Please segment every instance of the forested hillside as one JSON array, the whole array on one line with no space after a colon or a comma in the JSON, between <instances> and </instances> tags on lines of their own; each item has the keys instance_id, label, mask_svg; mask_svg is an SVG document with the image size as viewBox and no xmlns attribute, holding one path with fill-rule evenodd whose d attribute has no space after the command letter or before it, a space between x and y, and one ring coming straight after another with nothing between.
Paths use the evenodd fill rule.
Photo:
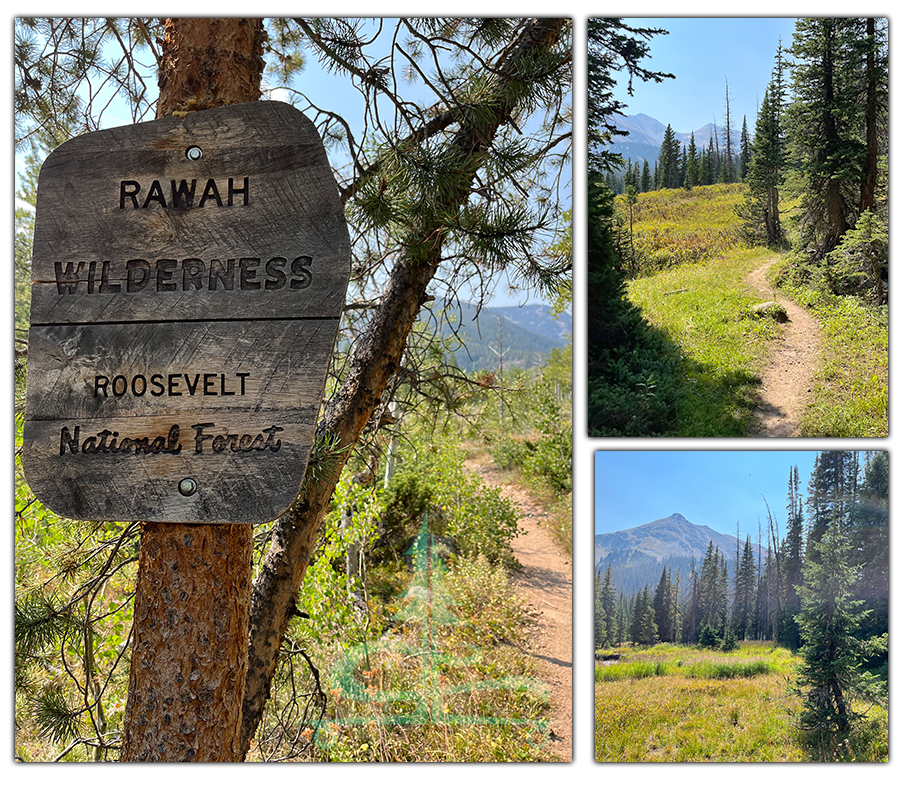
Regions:
<instances>
[{"instance_id":1,"label":"forested hillside","mask_svg":"<svg viewBox=\"0 0 900 793\"><path fill-rule=\"evenodd\" d=\"M203 761L523 761L560 759L549 745L548 698L537 672L531 619L511 575L518 565L511 543L520 532L518 507L464 466L470 454L491 459L538 494L563 538L571 524L572 436L571 359L558 345L526 370L491 359L475 372L462 370L427 320L439 297L490 305L501 283L565 312L571 300L572 20L565 18L315 18L16 17L13 36L17 192L15 390L15 756L25 762ZM35 352L46 338L28 327L28 295L57 257L110 259L113 240L123 261L156 253L162 282L171 263L218 255L232 271L248 262L246 289L201 289L186 269L158 291L147 324L179 336L175 343L128 344L125 355L88 347L95 334L67 315L57 326L66 371L84 373L70 391L82 389L101 359L134 384L151 371L146 351L191 370L193 385L219 371L193 340L200 337L260 384L294 357L304 376L286 378L277 396L258 390L233 415L271 408L310 429L311 441L261 448L232 424L203 459L171 458L180 486L167 494L201 503L200 522L179 523L170 510L144 523L145 514L121 513L122 522L79 520L54 514L32 491L21 467L22 423L53 418L34 408L35 377L59 386ZM240 203L147 200L130 235L116 219L118 185L144 173L158 189L244 173L245 153L260 157ZM312 228L350 274L349 288L332 281L324 258L290 288L325 284L329 303L295 293L290 322L272 322L271 295L251 273L267 245L273 261L303 263ZM114 461L90 439L71 443L73 478L99 485L128 483L136 500L160 497L146 440L118 447ZM263 502L280 489L289 494L277 519L253 525L210 513L200 470L216 455L232 467L214 483L247 485L252 462L279 452L270 476L255 477L246 491ZM76 420L135 419L143 427L172 426L173 455L179 426L214 427L207 417L237 394L223 382L213 405L172 399L148 408L149 393L128 406L95 398ZM78 181L61 178L57 214L39 186L40 167L53 155L80 173L103 173L112 193L67 200ZM322 341L324 387L304 392L311 338L305 318L338 323L337 342ZM153 144L122 146L124 171L107 165L103 146L65 162L73 138L129 141L150 127ZM261 120L268 110L306 116L309 144L296 145ZM60 231L60 214L101 221L106 241ZM171 315L181 297L205 308L183 335ZM125 337L136 318L122 315L101 323L111 339ZM58 244L33 247L34 219L30 204ZM95 298L95 262L70 263ZM294 328L281 349L263 346L275 325ZM225 294L257 300L252 315L236 304L216 301ZM243 329L251 317L261 332L235 340L220 329ZM334 234L324 227L322 207L331 202L337 222ZM96 477L88 466L101 457L117 471ZM284 170L295 176L296 194L278 187ZM311 152L320 152L321 170L310 173ZM232 488L225 510L244 504ZM278 220L267 210L277 203L288 212Z\"/></svg>"},{"instance_id":2,"label":"forested hillside","mask_svg":"<svg viewBox=\"0 0 900 793\"><path fill-rule=\"evenodd\" d=\"M649 647L659 643L692 644L728 653L741 643L767 642L794 652L800 657L793 690L799 698L796 727L820 739L819 750L835 751L834 741L844 740L872 706L886 704L888 680L887 648L889 589L888 454L883 452L824 451L818 454L808 482L801 482L796 466L786 472L786 514L768 512L762 551L748 535L723 547L710 540L704 555L686 575L666 566L655 583L649 582L632 594L613 583L620 560L613 554L598 564L595 585L595 647L600 651L627 645ZM657 536L645 530L649 558ZM778 503L781 494L766 494L767 503Z\"/></svg>"},{"instance_id":3,"label":"forested hillside","mask_svg":"<svg viewBox=\"0 0 900 793\"><path fill-rule=\"evenodd\" d=\"M727 85L709 87L723 96L713 109L724 107L723 129L704 145L695 138L680 142L668 123L655 159L623 158L611 144L623 141L623 102L613 97L614 80L666 81L673 76L644 67L660 29L632 28L615 19L591 20L589 27L589 87L588 430L595 436L740 436L760 433L754 414L766 400L759 385L776 344L787 332L784 313L756 314L760 321L748 321L747 309L784 295L814 316L822 335L811 395L797 395L805 403L798 434L813 436L881 437L887 434L887 21L875 18L797 19L791 43L771 43L776 54L769 74L759 73L760 104L754 125L746 123L747 108L734 108ZM759 267L766 271L763 295L754 295L743 281ZM724 399L727 409L711 413ZM620 38L633 42L624 50Z\"/></svg>"},{"instance_id":4,"label":"forested hillside","mask_svg":"<svg viewBox=\"0 0 900 793\"><path fill-rule=\"evenodd\" d=\"M517 306L477 307L464 302L453 303L440 299L428 314L428 326L442 338L448 354L461 369L470 372L487 369L509 372L514 369L528 369L546 363L554 350L559 351L571 342L572 322L571 315L564 311L555 316L550 307L540 304Z\"/></svg>"}]
</instances>

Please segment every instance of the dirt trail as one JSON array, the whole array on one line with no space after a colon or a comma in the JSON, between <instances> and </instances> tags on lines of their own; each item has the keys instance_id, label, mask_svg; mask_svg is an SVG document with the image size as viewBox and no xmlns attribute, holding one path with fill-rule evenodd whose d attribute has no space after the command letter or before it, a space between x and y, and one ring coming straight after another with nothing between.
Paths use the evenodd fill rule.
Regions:
<instances>
[{"instance_id":1,"label":"dirt trail","mask_svg":"<svg viewBox=\"0 0 900 793\"><path fill-rule=\"evenodd\" d=\"M756 413L759 437L791 437L799 435L799 421L803 411L812 398L813 380L821 349L819 329L816 319L805 309L779 294L776 301L787 310L788 322L784 324L784 339L774 342L772 358L762 374L761 404ZM759 293L762 300L773 300L773 290L766 277L769 267L778 260L773 256L746 277L746 282Z\"/></svg>"},{"instance_id":2,"label":"dirt trail","mask_svg":"<svg viewBox=\"0 0 900 793\"><path fill-rule=\"evenodd\" d=\"M519 505L523 515L518 524L522 533L512 543L515 556L524 567L512 574L512 579L527 599L539 621L530 650L537 661L541 679L550 687L550 708L551 750L566 762L572 759L573 710L572 705L572 650L573 646L572 565L570 556L558 547L541 521L547 517L545 509L524 489L516 485L505 484L503 472L485 461L468 461L466 467L480 475L488 485L501 487L501 495Z\"/></svg>"}]
</instances>

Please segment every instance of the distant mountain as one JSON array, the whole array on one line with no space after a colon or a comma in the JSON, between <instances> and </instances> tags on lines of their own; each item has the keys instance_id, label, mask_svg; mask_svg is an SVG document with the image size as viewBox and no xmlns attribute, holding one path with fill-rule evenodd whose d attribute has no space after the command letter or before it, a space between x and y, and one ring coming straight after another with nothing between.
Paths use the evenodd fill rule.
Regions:
<instances>
[{"instance_id":1,"label":"distant mountain","mask_svg":"<svg viewBox=\"0 0 900 793\"><path fill-rule=\"evenodd\" d=\"M658 156L667 125L643 113L632 116L624 116L620 114L613 114L611 118L613 124L618 128L629 132L628 136L615 136L608 147L610 151L621 154L625 157L642 162L645 158L652 167ZM705 148L716 132L721 147L725 145L725 128L709 123L699 129L693 131L695 142L698 148ZM677 139L685 145L690 143L691 131L675 133ZM732 140L736 150L740 139L740 131L732 130Z\"/></svg>"},{"instance_id":2,"label":"distant mountain","mask_svg":"<svg viewBox=\"0 0 900 793\"><path fill-rule=\"evenodd\" d=\"M463 302L459 307L442 304L435 306L433 313L442 317L441 333L446 337L459 325L457 333L466 343L453 352L458 365L465 370L498 369L500 361L498 353L502 345L504 370L515 368L526 369L543 364L553 349L567 345L572 333L572 317L565 311L555 320L548 306L539 304L503 307L482 307L479 311L472 305Z\"/></svg>"},{"instance_id":3,"label":"distant mountain","mask_svg":"<svg viewBox=\"0 0 900 793\"><path fill-rule=\"evenodd\" d=\"M718 532L707 526L693 524L678 512L668 517L630 529L595 536L595 547L594 551L595 569L612 566L612 580L619 592L629 595L648 584L653 588L658 582L664 566L674 579L676 571L680 571L683 586L687 581L692 562L698 571L710 542L721 550L729 567L729 576L733 573L735 556L738 540L733 536ZM765 553L757 544L752 544L756 558L765 557Z\"/></svg>"}]
</instances>

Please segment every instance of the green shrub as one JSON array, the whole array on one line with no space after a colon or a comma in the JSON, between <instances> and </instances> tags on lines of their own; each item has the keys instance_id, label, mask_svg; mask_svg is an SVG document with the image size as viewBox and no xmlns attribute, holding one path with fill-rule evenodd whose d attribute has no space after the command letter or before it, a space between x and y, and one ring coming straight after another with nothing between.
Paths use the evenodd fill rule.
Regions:
<instances>
[{"instance_id":1,"label":"green shrub","mask_svg":"<svg viewBox=\"0 0 900 793\"><path fill-rule=\"evenodd\" d=\"M703 661L685 667L684 672L685 677L704 679L727 679L748 678L773 672L774 668L772 664L764 660L755 660L743 663L731 663L725 662Z\"/></svg>"},{"instance_id":2,"label":"green shrub","mask_svg":"<svg viewBox=\"0 0 900 793\"><path fill-rule=\"evenodd\" d=\"M505 470L524 467L529 456L534 450L534 444L529 440L522 438L502 436L495 441L491 448L492 458L496 465Z\"/></svg>"},{"instance_id":3,"label":"green shrub","mask_svg":"<svg viewBox=\"0 0 900 793\"><path fill-rule=\"evenodd\" d=\"M719 643L719 637L716 631L705 621L701 626L698 636L697 642L699 646L709 649L713 649L717 647Z\"/></svg>"},{"instance_id":4,"label":"green shrub","mask_svg":"<svg viewBox=\"0 0 900 793\"><path fill-rule=\"evenodd\" d=\"M430 532L452 537L459 545L460 553L471 556L482 554L492 562L516 566L510 543L518 533L519 512L512 503L501 497L499 488L486 486L479 476L467 473L463 466L464 456L449 440L436 439L431 447L422 447L415 458L400 461L397 471L385 491L382 523L385 534L406 539L417 534L427 507Z\"/></svg>"}]
</instances>

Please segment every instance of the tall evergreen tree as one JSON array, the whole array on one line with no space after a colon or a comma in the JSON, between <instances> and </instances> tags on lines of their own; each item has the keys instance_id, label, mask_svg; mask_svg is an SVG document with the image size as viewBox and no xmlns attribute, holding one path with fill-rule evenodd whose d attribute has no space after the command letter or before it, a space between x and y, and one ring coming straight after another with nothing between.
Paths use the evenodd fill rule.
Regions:
<instances>
[{"instance_id":1,"label":"tall evergreen tree","mask_svg":"<svg viewBox=\"0 0 900 793\"><path fill-rule=\"evenodd\" d=\"M670 124L665 129L658 160L660 169L661 188L673 189L679 187L680 161L680 145Z\"/></svg>"},{"instance_id":2,"label":"tall evergreen tree","mask_svg":"<svg viewBox=\"0 0 900 793\"><path fill-rule=\"evenodd\" d=\"M727 610L728 606L727 595L728 578L727 565L720 550L710 540L701 568L699 579L699 599L698 610L699 624L707 623L717 635L721 637L727 624Z\"/></svg>"},{"instance_id":3,"label":"tall evergreen tree","mask_svg":"<svg viewBox=\"0 0 900 793\"><path fill-rule=\"evenodd\" d=\"M754 617L756 597L756 564L750 538L748 534L739 561L736 567L735 578L734 599L732 609L732 628L738 640L750 639L755 633Z\"/></svg>"},{"instance_id":4,"label":"tall evergreen tree","mask_svg":"<svg viewBox=\"0 0 900 793\"><path fill-rule=\"evenodd\" d=\"M676 617L675 606L676 601L673 591L673 586L665 565L654 594L653 605L658 631L658 638L660 642L674 642Z\"/></svg>"},{"instance_id":5,"label":"tall evergreen tree","mask_svg":"<svg viewBox=\"0 0 900 793\"><path fill-rule=\"evenodd\" d=\"M856 18L804 18L797 20L790 53L794 58L792 73L794 96L788 115L795 154L799 159L804 185L803 203L805 236L803 244L813 249L814 258L821 259L836 247L847 230L852 227L858 214L862 185L869 183L863 175L869 161L865 137L868 88L864 85L868 42L865 20ZM873 71L872 76L877 91L878 78Z\"/></svg>"},{"instance_id":6,"label":"tall evergreen tree","mask_svg":"<svg viewBox=\"0 0 900 793\"><path fill-rule=\"evenodd\" d=\"M605 646L608 641L606 613L602 601L602 586L600 582L600 570L598 569L595 576L594 587L594 648L597 649Z\"/></svg>"},{"instance_id":7,"label":"tall evergreen tree","mask_svg":"<svg viewBox=\"0 0 900 793\"><path fill-rule=\"evenodd\" d=\"M744 204L739 211L745 221L745 229L751 237L768 245L780 244L784 237L780 219L780 189L784 176L786 161L786 144L783 123L785 96L785 65L780 41L773 71L757 116L755 133L746 174L748 189Z\"/></svg>"},{"instance_id":8,"label":"tall evergreen tree","mask_svg":"<svg viewBox=\"0 0 900 793\"><path fill-rule=\"evenodd\" d=\"M695 561L692 557L688 581L686 598L687 604L682 625L682 640L686 643L692 643L697 640L700 624L700 596L699 573L696 568Z\"/></svg>"},{"instance_id":9,"label":"tall evergreen tree","mask_svg":"<svg viewBox=\"0 0 900 793\"><path fill-rule=\"evenodd\" d=\"M740 180L744 181L747 176L751 154L751 146L750 137L748 129L746 116L744 114L742 126L740 144Z\"/></svg>"},{"instance_id":10,"label":"tall evergreen tree","mask_svg":"<svg viewBox=\"0 0 900 793\"><path fill-rule=\"evenodd\" d=\"M865 92L864 133L866 156L862 168L862 180L860 194L859 213L876 210L876 195L879 178L879 158L886 146L888 66L887 55L887 25L885 19L865 18L865 31L860 43L865 61L863 72L862 87Z\"/></svg>"},{"instance_id":11,"label":"tall evergreen tree","mask_svg":"<svg viewBox=\"0 0 900 793\"><path fill-rule=\"evenodd\" d=\"M651 176L648 161L644 158L641 180L641 192L649 192L652 188Z\"/></svg>"},{"instance_id":12,"label":"tall evergreen tree","mask_svg":"<svg viewBox=\"0 0 900 793\"><path fill-rule=\"evenodd\" d=\"M612 582L612 576L611 565L608 565L601 590L601 605L605 618L605 647L617 643L616 606L616 590Z\"/></svg>"},{"instance_id":13,"label":"tall evergreen tree","mask_svg":"<svg viewBox=\"0 0 900 793\"><path fill-rule=\"evenodd\" d=\"M862 602L851 599L851 590L860 570L850 563L850 545L837 523L829 526L819 540L813 540L814 552L808 554L804 569L804 581L800 588L802 607L797 619L800 628L802 664L796 680L804 702L799 724L805 729L827 735L844 736L859 715L852 708L853 697L868 694L867 678L860 668L872 652L886 648L886 637L872 642L861 642L856 636L866 615Z\"/></svg>"},{"instance_id":14,"label":"tall evergreen tree","mask_svg":"<svg viewBox=\"0 0 900 793\"><path fill-rule=\"evenodd\" d=\"M734 154L733 147L731 123L730 94L726 78L725 111L725 148L722 156L721 175L720 181L727 184L735 181Z\"/></svg>"},{"instance_id":15,"label":"tall evergreen tree","mask_svg":"<svg viewBox=\"0 0 900 793\"><path fill-rule=\"evenodd\" d=\"M701 149L698 174L698 185L711 185L713 182L713 166L711 145L711 141L705 148Z\"/></svg>"},{"instance_id":16,"label":"tall evergreen tree","mask_svg":"<svg viewBox=\"0 0 900 793\"><path fill-rule=\"evenodd\" d=\"M685 189L690 189L694 186L700 184L700 163L698 159L698 152L695 140L694 132L692 130L689 144L686 151L685 158L685 168L684 185Z\"/></svg>"},{"instance_id":17,"label":"tall evergreen tree","mask_svg":"<svg viewBox=\"0 0 900 793\"><path fill-rule=\"evenodd\" d=\"M830 526L835 525L842 534L846 534L849 528L851 512L856 493L859 470L859 458L857 452L832 450L818 453L808 486L809 496L807 503L809 525L807 547L807 557L812 556L814 562L817 551L817 544Z\"/></svg>"},{"instance_id":18,"label":"tall evergreen tree","mask_svg":"<svg viewBox=\"0 0 900 793\"><path fill-rule=\"evenodd\" d=\"M798 649L800 640L799 631L795 618L800 609L800 601L799 588L802 581L803 547L803 504L799 489L799 469L793 465L789 474L788 517L786 535L782 553L784 590L780 636L783 643L792 650Z\"/></svg>"}]
</instances>

